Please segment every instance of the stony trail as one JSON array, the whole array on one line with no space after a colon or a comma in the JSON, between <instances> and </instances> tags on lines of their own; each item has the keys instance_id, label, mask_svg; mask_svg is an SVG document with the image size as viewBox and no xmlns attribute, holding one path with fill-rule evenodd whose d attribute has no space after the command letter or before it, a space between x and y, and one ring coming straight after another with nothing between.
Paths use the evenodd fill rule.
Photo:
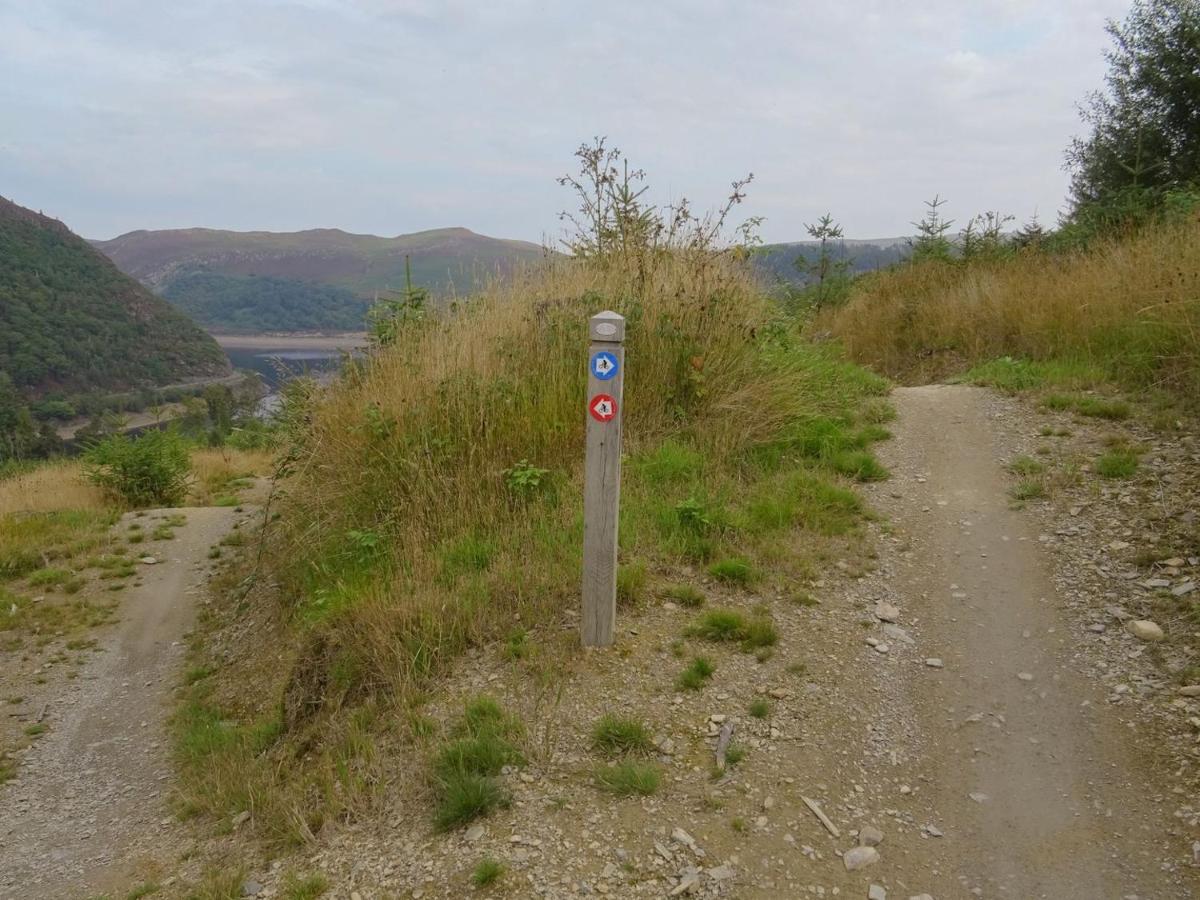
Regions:
<instances>
[{"instance_id":1,"label":"stony trail","mask_svg":"<svg viewBox=\"0 0 1200 900\"><path fill-rule=\"evenodd\" d=\"M944 837L909 844L903 856L889 858L889 882L920 884L937 898L980 896L1061 900L1165 900L1200 896L1196 871L1177 867L1183 849L1163 800L1167 787L1156 782L1134 731L1106 706L1104 691L1076 671L1071 659L1080 640L1058 601L1036 525L1026 513L1012 509L1003 467L1005 424L991 408L992 395L980 389L956 386L930 386L896 390L895 440L880 448L895 477L879 489L876 503L908 542L891 567L889 591L902 604L902 622L920 628L920 657L942 659L942 669L916 659L884 682L893 730L919 736L907 748L922 807Z\"/></svg>"},{"instance_id":2,"label":"stony trail","mask_svg":"<svg viewBox=\"0 0 1200 900\"><path fill-rule=\"evenodd\" d=\"M162 847L170 844L170 814L165 801L172 772L165 729L170 689L177 683L184 654L183 637L194 616L194 598L203 588L205 554L231 527L237 514L231 508L187 508L157 511L162 514L187 516L171 541L151 551L159 561L141 567L142 585L130 588L120 604L119 623L100 638L101 652L94 655L80 674L47 706L48 731L25 757L18 778L0 788L0 898L87 898L115 885L127 885L161 860Z\"/></svg>"}]
</instances>

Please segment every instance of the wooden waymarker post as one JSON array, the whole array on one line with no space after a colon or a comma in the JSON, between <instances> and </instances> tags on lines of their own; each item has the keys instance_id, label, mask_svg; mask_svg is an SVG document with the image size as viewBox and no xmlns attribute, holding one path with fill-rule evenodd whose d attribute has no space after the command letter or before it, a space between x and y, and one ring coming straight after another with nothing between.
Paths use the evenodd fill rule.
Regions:
<instances>
[{"instance_id":1,"label":"wooden waymarker post","mask_svg":"<svg viewBox=\"0 0 1200 900\"><path fill-rule=\"evenodd\" d=\"M582 644L586 647L610 646L614 640L616 604L617 551L623 398L625 319L617 313L605 310L589 319L590 345L588 355L584 508L584 541L582 597Z\"/></svg>"}]
</instances>

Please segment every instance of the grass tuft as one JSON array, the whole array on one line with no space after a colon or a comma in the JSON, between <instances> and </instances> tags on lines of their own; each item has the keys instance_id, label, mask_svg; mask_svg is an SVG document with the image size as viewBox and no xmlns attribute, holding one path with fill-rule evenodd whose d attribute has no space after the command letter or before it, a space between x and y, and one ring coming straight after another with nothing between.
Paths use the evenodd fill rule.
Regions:
<instances>
[{"instance_id":1,"label":"grass tuft","mask_svg":"<svg viewBox=\"0 0 1200 900\"><path fill-rule=\"evenodd\" d=\"M608 714L601 718L593 730L592 745L596 750L610 756L616 756L633 753L649 753L652 749L651 735L644 724L636 720Z\"/></svg>"},{"instance_id":2,"label":"grass tuft","mask_svg":"<svg viewBox=\"0 0 1200 900\"><path fill-rule=\"evenodd\" d=\"M504 865L500 861L487 856L474 867L471 877L472 884L477 888L484 888L498 881L503 875L506 870Z\"/></svg>"},{"instance_id":3,"label":"grass tuft","mask_svg":"<svg viewBox=\"0 0 1200 900\"><path fill-rule=\"evenodd\" d=\"M756 580L757 574L747 559L736 557L714 562L708 569L710 575L719 580L730 584L749 585Z\"/></svg>"},{"instance_id":4,"label":"grass tuft","mask_svg":"<svg viewBox=\"0 0 1200 900\"><path fill-rule=\"evenodd\" d=\"M611 766L603 766L596 769L595 778L600 787L619 796L630 796L635 795L646 796L654 794L659 787L661 776L659 768L653 764L624 761Z\"/></svg>"},{"instance_id":5,"label":"grass tuft","mask_svg":"<svg viewBox=\"0 0 1200 900\"><path fill-rule=\"evenodd\" d=\"M672 585L664 591L664 596L686 608L698 608L703 606L706 601L704 593L697 587L687 584Z\"/></svg>"},{"instance_id":6,"label":"grass tuft","mask_svg":"<svg viewBox=\"0 0 1200 900\"><path fill-rule=\"evenodd\" d=\"M1109 479L1129 479L1135 474L1139 464L1139 459L1136 453L1128 449L1113 449L1099 456L1094 465L1095 472L1102 477Z\"/></svg>"},{"instance_id":7,"label":"grass tuft","mask_svg":"<svg viewBox=\"0 0 1200 900\"><path fill-rule=\"evenodd\" d=\"M715 671L715 665L706 657L697 655L678 677L676 683L677 688L681 690L697 691L701 689L707 681L711 678Z\"/></svg>"}]
</instances>

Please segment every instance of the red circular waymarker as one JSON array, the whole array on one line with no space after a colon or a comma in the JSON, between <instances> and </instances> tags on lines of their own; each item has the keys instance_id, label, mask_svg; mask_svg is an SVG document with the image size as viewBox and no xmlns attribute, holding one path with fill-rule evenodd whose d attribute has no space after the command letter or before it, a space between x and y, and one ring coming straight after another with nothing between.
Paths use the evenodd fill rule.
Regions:
<instances>
[{"instance_id":1,"label":"red circular waymarker","mask_svg":"<svg viewBox=\"0 0 1200 900\"><path fill-rule=\"evenodd\" d=\"M615 418L617 411L617 402L612 396L605 394L597 394L589 403L588 410L591 416L599 422L608 422Z\"/></svg>"}]
</instances>

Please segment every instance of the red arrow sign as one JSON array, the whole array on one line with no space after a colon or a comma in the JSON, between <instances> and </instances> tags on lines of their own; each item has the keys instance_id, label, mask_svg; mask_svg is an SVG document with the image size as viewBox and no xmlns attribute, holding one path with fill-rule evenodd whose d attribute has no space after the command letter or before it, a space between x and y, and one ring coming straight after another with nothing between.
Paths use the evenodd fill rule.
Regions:
<instances>
[{"instance_id":1,"label":"red arrow sign","mask_svg":"<svg viewBox=\"0 0 1200 900\"><path fill-rule=\"evenodd\" d=\"M615 418L617 411L617 402L612 396L605 394L597 394L590 402L588 408L589 412L593 418L600 422L608 422Z\"/></svg>"}]
</instances>

